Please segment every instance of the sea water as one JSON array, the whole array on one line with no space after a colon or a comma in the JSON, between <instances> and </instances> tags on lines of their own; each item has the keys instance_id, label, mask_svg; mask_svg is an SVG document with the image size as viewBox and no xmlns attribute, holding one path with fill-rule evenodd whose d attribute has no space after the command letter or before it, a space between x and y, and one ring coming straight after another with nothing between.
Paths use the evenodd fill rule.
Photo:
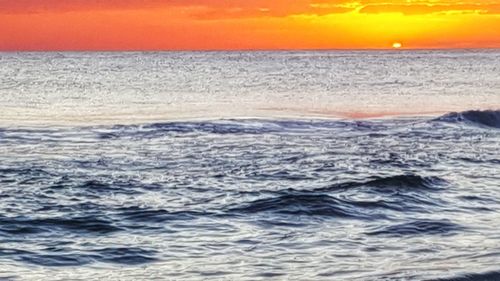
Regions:
<instances>
[{"instance_id":1,"label":"sea water","mask_svg":"<svg viewBox=\"0 0 500 281\"><path fill-rule=\"evenodd\" d=\"M498 280L500 276L500 51L380 51L95 53L0 53L0 278L19 280L207 280L472 280Z\"/></svg>"}]
</instances>

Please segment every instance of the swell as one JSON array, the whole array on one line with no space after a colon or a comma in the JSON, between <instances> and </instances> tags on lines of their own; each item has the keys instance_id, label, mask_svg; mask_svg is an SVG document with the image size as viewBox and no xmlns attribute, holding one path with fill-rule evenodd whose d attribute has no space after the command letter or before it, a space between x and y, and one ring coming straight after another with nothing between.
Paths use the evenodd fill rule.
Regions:
<instances>
[{"instance_id":1,"label":"swell","mask_svg":"<svg viewBox=\"0 0 500 281\"><path fill-rule=\"evenodd\" d=\"M254 135L284 133L325 132L333 130L362 131L375 131L385 129L386 125L381 122L370 120L361 121L357 120L341 120L337 119L327 120L314 120L309 119L287 120L249 119L223 119L219 120L195 122L169 122L138 125L116 125L112 127L94 127L93 130L97 134L99 139L112 139L133 137L150 138L159 137L170 134L201 134L228 135Z\"/></svg>"},{"instance_id":2,"label":"swell","mask_svg":"<svg viewBox=\"0 0 500 281\"><path fill-rule=\"evenodd\" d=\"M250 214L269 212L278 214L349 218L356 219L369 219L386 218L383 209L401 212L408 212L430 208L437 205L437 201L433 198L428 197L425 193L441 190L443 185L448 183L439 177L423 177L411 174L402 175L386 177L379 177L363 182L346 182L323 188L309 190L305 189L300 190L288 189L270 192L272 196L243 203L238 206L228 208L227 211L231 213ZM368 194L372 197L376 196L377 200L355 199L358 194Z\"/></svg>"},{"instance_id":3,"label":"swell","mask_svg":"<svg viewBox=\"0 0 500 281\"><path fill-rule=\"evenodd\" d=\"M80 266L96 262L105 263L110 263L122 265L136 265L154 262L156 258L157 251L133 247L109 247L75 251L69 248L58 246L46 247L39 251L34 251L0 248L0 258L10 258L14 260L35 265L42 266L58 267L65 266Z\"/></svg>"},{"instance_id":4,"label":"swell","mask_svg":"<svg viewBox=\"0 0 500 281\"><path fill-rule=\"evenodd\" d=\"M364 181L351 181L333 184L322 188L300 189L261 190L256 194L268 196L263 198L226 205L215 205L202 212L191 210L168 210L133 206L114 208L93 204L84 203L65 205L54 205L48 204L37 210L41 212L78 213L87 215L78 217L52 217L40 219L31 219L19 217L0 217L0 233L21 233L25 234L45 232L54 228L64 231L92 234L114 232L136 227L157 228L159 224L175 220L189 220L201 217L242 214L271 213L280 214L365 219L385 217L382 211L387 210L400 212L423 211L438 205L439 200L429 195L443 190L449 183L440 177L424 177L412 173L392 176L371 178ZM42 190L85 198L103 198L120 195L127 196L135 196L139 194L138 190L150 190L150 184L141 184L107 183L91 180L84 182L74 182L56 183ZM237 191L238 196L247 196L256 192ZM363 195L367 198L372 197L377 200L357 199L357 195ZM162 189L155 187L154 192Z\"/></svg>"},{"instance_id":5,"label":"swell","mask_svg":"<svg viewBox=\"0 0 500 281\"><path fill-rule=\"evenodd\" d=\"M404 191L420 190L425 191L439 190L449 182L439 177L425 177L414 174L402 174L404 175L399 175L383 177L374 177L371 179L364 181L353 181L334 184L327 187L315 189L315 191L336 191L348 189L366 187L371 188L380 192L393 190Z\"/></svg>"},{"instance_id":6,"label":"swell","mask_svg":"<svg viewBox=\"0 0 500 281\"><path fill-rule=\"evenodd\" d=\"M136 138L151 138L162 137L169 134L203 134L226 135L253 135L286 133L327 132L331 131L368 133L372 136L377 136L377 132L391 130L398 130L404 128L410 128L415 124L421 124L422 119L418 118L412 119L379 119L355 120L351 119L341 120L278 120L256 119L225 119L213 121L199 122L172 122L156 123L140 125L118 125L104 129L96 127L92 130L97 134L99 139ZM451 123L462 123L470 125L491 128L500 128L500 110L487 110L483 111L475 110L460 112L452 112L431 120L432 121ZM427 124L430 130L437 130L432 126L432 122Z\"/></svg>"},{"instance_id":7,"label":"swell","mask_svg":"<svg viewBox=\"0 0 500 281\"><path fill-rule=\"evenodd\" d=\"M373 215L362 213L359 208L377 207L377 202L351 202L347 200L343 200L326 194L315 194L293 193L283 194L274 197L261 199L242 204L238 207L231 208L227 211L233 213L251 214L265 212L270 212L278 214L335 217L351 218L366 219L373 218Z\"/></svg>"},{"instance_id":8,"label":"swell","mask_svg":"<svg viewBox=\"0 0 500 281\"><path fill-rule=\"evenodd\" d=\"M114 225L112 221L104 218L99 218L92 215L84 216L70 218L64 217L54 217L34 219L28 219L21 217L8 217L0 216L0 233L25 235L26 234L32 234L44 232L50 232L54 230L62 231L66 231L83 234L83 233L100 235L115 232L121 230L120 228Z\"/></svg>"},{"instance_id":9,"label":"swell","mask_svg":"<svg viewBox=\"0 0 500 281\"><path fill-rule=\"evenodd\" d=\"M434 120L439 121L453 123L465 123L478 126L482 126L494 128L500 128L500 110L486 110L482 111L476 110L471 110L469 111L459 112L455 112L449 113L440 117Z\"/></svg>"},{"instance_id":10,"label":"swell","mask_svg":"<svg viewBox=\"0 0 500 281\"><path fill-rule=\"evenodd\" d=\"M428 281L487 281L500 280L500 271L490 271L492 272L478 273L472 273L464 274L460 276L454 277L445 278L431 279L425 280Z\"/></svg>"},{"instance_id":11,"label":"swell","mask_svg":"<svg viewBox=\"0 0 500 281\"><path fill-rule=\"evenodd\" d=\"M423 124L426 118L413 118L371 119L360 120L350 119L281 119L224 119L201 121L177 121L131 125L127 125L76 127L76 131L67 127L53 130L41 128L0 128L0 133L4 141L31 143L38 143L42 137L45 142L52 142L71 141L76 142L83 141L77 137L81 135L91 136L92 134L100 140L108 140L125 138L146 139L161 137L171 134L203 134L226 135L254 135L284 133L294 133L340 131L347 132L369 132L371 136L383 136L376 132L395 129L408 128L415 124ZM500 110L471 110L460 112L451 112L439 117L429 120L435 122L460 123L491 128L500 128ZM434 130L431 123L426 123Z\"/></svg>"},{"instance_id":12,"label":"swell","mask_svg":"<svg viewBox=\"0 0 500 281\"><path fill-rule=\"evenodd\" d=\"M35 235L44 233L47 234L54 232L89 237L107 235L132 229L161 229L168 221L184 221L193 220L197 218L211 216L215 217L224 215L207 212L199 212L190 210L182 211L168 211L163 209L145 208L137 206L115 208L94 204L78 204L69 206L43 207L38 212L56 211L62 215L39 218L35 218L31 219L24 216L10 217L0 216L0 236L7 237L13 235ZM76 217L62 216L69 213L80 213L81 215Z\"/></svg>"},{"instance_id":13,"label":"swell","mask_svg":"<svg viewBox=\"0 0 500 281\"><path fill-rule=\"evenodd\" d=\"M463 227L448 220L438 220L418 219L410 222L388 226L386 228L385 226L373 231L365 233L368 235L379 235L383 236L396 237L418 235L448 235L456 233L465 229Z\"/></svg>"}]
</instances>

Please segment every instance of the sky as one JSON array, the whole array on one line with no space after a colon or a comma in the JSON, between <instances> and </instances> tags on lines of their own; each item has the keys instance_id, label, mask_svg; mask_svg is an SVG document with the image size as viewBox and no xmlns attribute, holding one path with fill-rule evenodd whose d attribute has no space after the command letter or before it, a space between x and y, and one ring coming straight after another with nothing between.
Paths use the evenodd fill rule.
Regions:
<instances>
[{"instance_id":1,"label":"sky","mask_svg":"<svg viewBox=\"0 0 500 281\"><path fill-rule=\"evenodd\" d=\"M328 0L127 0L0 0L0 50L9 51L34 50L207 50L276 49L385 49L399 43L405 48L500 48L500 0Z\"/></svg>"}]
</instances>

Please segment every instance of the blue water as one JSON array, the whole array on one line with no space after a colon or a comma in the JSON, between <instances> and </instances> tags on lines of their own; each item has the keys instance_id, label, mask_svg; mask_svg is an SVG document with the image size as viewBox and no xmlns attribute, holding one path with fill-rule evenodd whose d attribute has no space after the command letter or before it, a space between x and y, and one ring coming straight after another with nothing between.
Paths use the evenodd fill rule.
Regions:
<instances>
[{"instance_id":1,"label":"blue water","mask_svg":"<svg viewBox=\"0 0 500 281\"><path fill-rule=\"evenodd\" d=\"M84 280L99 279L134 280L140 279L297 280L494 280L500 279L500 203L500 111L469 111L434 117L415 117L355 120L343 119L225 119L212 121L166 122L135 125L49 126L5 126L0 131L0 277L16 279Z\"/></svg>"},{"instance_id":2,"label":"blue water","mask_svg":"<svg viewBox=\"0 0 500 281\"><path fill-rule=\"evenodd\" d=\"M421 280L500 280L500 50L419 51L312 51L246 52L0 53L0 279L15 280Z\"/></svg>"}]
</instances>

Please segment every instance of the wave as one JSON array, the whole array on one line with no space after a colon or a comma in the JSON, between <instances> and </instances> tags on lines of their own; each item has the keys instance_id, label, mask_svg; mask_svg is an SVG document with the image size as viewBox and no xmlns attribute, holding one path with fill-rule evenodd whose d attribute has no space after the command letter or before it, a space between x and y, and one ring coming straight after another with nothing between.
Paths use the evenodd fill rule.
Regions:
<instances>
[{"instance_id":1,"label":"wave","mask_svg":"<svg viewBox=\"0 0 500 281\"><path fill-rule=\"evenodd\" d=\"M124 265L136 265L154 262L156 258L157 251L150 250L134 247L111 247L81 251L70 251L62 247L48 247L39 252L23 250L0 248L0 257L11 257L15 260L31 264L42 266L58 267L65 266L80 266L90 264L95 262L110 263ZM70 253L65 253L67 251Z\"/></svg>"},{"instance_id":2,"label":"wave","mask_svg":"<svg viewBox=\"0 0 500 281\"><path fill-rule=\"evenodd\" d=\"M368 181L363 184L367 186L372 186L394 188L408 188L412 189L419 188L433 189L437 187L446 183L446 181L438 177L424 177L412 174L407 174L403 175L399 175L387 177L381 177Z\"/></svg>"},{"instance_id":3,"label":"wave","mask_svg":"<svg viewBox=\"0 0 500 281\"><path fill-rule=\"evenodd\" d=\"M17 176L21 177L28 176L32 178L41 178L54 176L54 174L48 172L40 168L34 167L29 167L25 168L0 168L0 177L10 175Z\"/></svg>"},{"instance_id":4,"label":"wave","mask_svg":"<svg viewBox=\"0 0 500 281\"><path fill-rule=\"evenodd\" d=\"M190 134L199 133L219 135L249 135L272 134L286 132L290 133L293 132L297 133L326 131L338 129L341 130L345 129L351 131L367 131L374 132L386 128L383 122L352 120L341 120L337 119L329 120L299 119L300 120L244 119L220 119L222 120L202 121L193 121L171 122L156 123L137 125L117 125L110 127L96 127L90 128L97 134L99 139L107 140L132 137L149 138L153 138L165 136L165 134Z\"/></svg>"},{"instance_id":5,"label":"wave","mask_svg":"<svg viewBox=\"0 0 500 281\"><path fill-rule=\"evenodd\" d=\"M446 278L430 279L425 281L489 281L500 280L500 271L493 271L491 272L479 273L475 273L465 274L461 276Z\"/></svg>"},{"instance_id":6,"label":"wave","mask_svg":"<svg viewBox=\"0 0 500 281\"><path fill-rule=\"evenodd\" d=\"M484 110L486 111L470 110L472 111L456 112L452 112L435 119L437 121L447 122L454 123L461 123L463 122L471 124L489 127L496 128L500 128L500 110Z\"/></svg>"},{"instance_id":7,"label":"wave","mask_svg":"<svg viewBox=\"0 0 500 281\"><path fill-rule=\"evenodd\" d=\"M91 215L85 216L72 218L56 217L50 218L28 219L12 217L0 217L0 234L4 233L9 235L16 234L21 235L45 232L50 232L56 229L63 231L75 232L99 235L120 231L121 229L113 225L113 222L105 219L97 218Z\"/></svg>"},{"instance_id":8,"label":"wave","mask_svg":"<svg viewBox=\"0 0 500 281\"><path fill-rule=\"evenodd\" d=\"M379 202L352 202L336 198L326 194L315 194L293 193L279 195L275 197L260 199L247 203L243 204L243 206L232 208L228 211L238 213L249 214L265 212L270 212L278 214L293 215L319 216L334 217L369 219L373 219L375 215L362 212L359 208L364 207L376 207Z\"/></svg>"},{"instance_id":9,"label":"wave","mask_svg":"<svg viewBox=\"0 0 500 281\"><path fill-rule=\"evenodd\" d=\"M204 133L221 135L232 134L261 134L277 132L282 130L278 124L271 122L267 122L264 120L257 121L245 120L238 121L232 120L220 120L218 121L196 122L173 122L157 123L141 125L119 125L113 126L111 130L102 131L98 131L99 137L101 139L114 139L124 137L131 137L152 138L164 136L165 134L172 133L182 134L199 133Z\"/></svg>"},{"instance_id":10,"label":"wave","mask_svg":"<svg viewBox=\"0 0 500 281\"><path fill-rule=\"evenodd\" d=\"M360 182L346 182L337 184L324 188L316 189L316 191L331 191L363 187L369 187L376 188L379 190L384 190L396 189L401 191L404 190L413 190L417 189L426 190L439 190L444 185L448 184L447 180L437 177L425 177L413 174L402 174L404 175L399 175L383 177L375 177L369 180Z\"/></svg>"},{"instance_id":11,"label":"wave","mask_svg":"<svg viewBox=\"0 0 500 281\"><path fill-rule=\"evenodd\" d=\"M108 193L109 194L122 194L133 195L141 193L136 185L132 182L116 182L112 184L102 182L94 180L89 180L73 187L72 188L76 190L80 190L88 193L97 195L98 194Z\"/></svg>"},{"instance_id":12,"label":"wave","mask_svg":"<svg viewBox=\"0 0 500 281\"><path fill-rule=\"evenodd\" d=\"M181 220L185 221L194 219L198 217L205 216L209 216L213 213L205 212L200 212L187 210L185 211L178 211L172 212L162 209L158 209L144 208L136 206L132 206L130 207L123 207L116 210L116 216L123 220L130 222L146 224L151 223L163 223L167 221Z\"/></svg>"},{"instance_id":13,"label":"wave","mask_svg":"<svg viewBox=\"0 0 500 281\"><path fill-rule=\"evenodd\" d=\"M130 265L134 265L148 263L158 260L155 257L158 251L148 250L136 247L107 247L109 248L95 249L92 252L98 253L97 261L104 262L122 264Z\"/></svg>"},{"instance_id":14,"label":"wave","mask_svg":"<svg viewBox=\"0 0 500 281\"><path fill-rule=\"evenodd\" d=\"M424 234L429 235L447 235L455 233L455 232L465 230L462 226L451 222L447 220L442 220L438 221L434 220L416 220L411 222L385 227L381 229L365 233L368 235L375 235L392 236L397 237L411 235L420 235Z\"/></svg>"},{"instance_id":15,"label":"wave","mask_svg":"<svg viewBox=\"0 0 500 281\"><path fill-rule=\"evenodd\" d=\"M400 212L407 212L425 209L430 206L438 205L438 200L426 196L427 191L437 191L441 189L441 185L448 183L439 177L423 177L411 174L386 177L379 177L363 182L346 182L322 188L307 190L285 189L277 191L270 191L271 197L265 198L243 203L238 206L227 208L227 213L234 213L251 214L265 212L269 212L277 214L334 217L361 219L370 219L387 218L380 210L390 210ZM356 199L362 192L372 197L375 196L379 199L373 201ZM360 188L355 195L344 193L355 188Z\"/></svg>"}]
</instances>

